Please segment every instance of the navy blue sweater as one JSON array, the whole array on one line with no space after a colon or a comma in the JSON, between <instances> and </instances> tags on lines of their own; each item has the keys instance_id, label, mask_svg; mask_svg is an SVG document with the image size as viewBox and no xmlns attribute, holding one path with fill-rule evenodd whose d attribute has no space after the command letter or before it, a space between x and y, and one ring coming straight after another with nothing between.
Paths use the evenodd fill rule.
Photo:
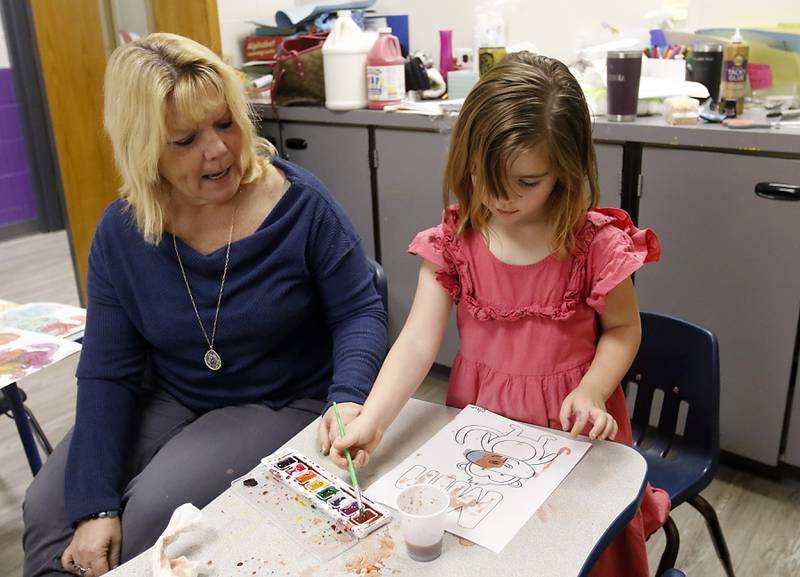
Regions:
<instances>
[{"instance_id":1,"label":"navy blue sweater","mask_svg":"<svg viewBox=\"0 0 800 577\"><path fill-rule=\"evenodd\" d=\"M151 358L157 384L198 414L221 407L261 401L276 409L297 398L364 403L386 349L386 318L358 238L346 214L317 179L295 165L276 159L272 160L290 179L290 188L254 234L233 243L214 345L222 359L222 369L214 373L204 365L203 356L208 348L192 308L174 253L172 237L167 233L158 247L146 244L136 228L131 212L121 200L110 205L98 223L89 256L87 326L78 370L77 416L65 476L66 511L73 522L97 511L120 508L125 458L136 419L146 356ZM225 246L204 257L178 239L178 246L195 299L209 337L225 258Z\"/></svg>"}]
</instances>

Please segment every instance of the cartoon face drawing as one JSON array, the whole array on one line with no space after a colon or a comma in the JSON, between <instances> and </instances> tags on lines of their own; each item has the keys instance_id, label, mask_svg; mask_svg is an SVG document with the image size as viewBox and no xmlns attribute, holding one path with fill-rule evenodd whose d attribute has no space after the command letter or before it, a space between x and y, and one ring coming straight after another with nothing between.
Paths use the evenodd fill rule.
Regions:
<instances>
[{"instance_id":1,"label":"cartoon face drawing","mask_svg":"<svg viewBox=\"0 0 800 577\"><path fill-rule=\"evenodd\" d=\"M546 445L548 441L557 441L556 437L549 435L542 435L537 440L522 436L522 428L512 425L509 432L505 433L481 426L465 426L456 433L456 442L466 444L468 435L474 431L484 432L480 441L481 449L466 450L464 454L467 459L467 463L459 463L458 467L464 470L469 476L468 483L479 485L493 484L520 487L527 480L535 476L536 472L534 466L547 464L556 458L557 452L548 452Z\"/></svg>"},{"instance_id":2,"label":"cartoon face drawing","mask_svg":"<svg viewBox=\"0 0 800 577\"><path fill-rule=\"evenodd\" d=\"M465 456L472 462L486 469L503 467L509 457L496 453L493 453L481 450L465 451Z\"/></svg>"}]
</instances>

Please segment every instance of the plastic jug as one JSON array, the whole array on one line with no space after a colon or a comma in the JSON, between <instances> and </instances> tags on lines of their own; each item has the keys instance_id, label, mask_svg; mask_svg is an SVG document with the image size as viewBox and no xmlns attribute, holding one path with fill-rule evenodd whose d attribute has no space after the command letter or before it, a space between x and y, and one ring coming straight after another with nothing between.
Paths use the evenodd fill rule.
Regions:
<instances>
[{"instance_id":1,"label":"plastic jug","mask_svg":"<svg viewBox=\"0 0 800 577\"><path fill-rule=\"evenodd\" d=\"M325 85L325 106L332 110L348 110L365 108L367 104L366 73L367 56L370 47L368 37L351 18L350 11L338 11L335 25L323 45L322 49Z\"/></svg>"},{"instance_id":2,"label":"plastic jug","mask_svg":"<svg viewBox=\"0 0 800 577\"><path fill-rule=\"evenodd\" d=\"M386 106L392 104L399 104L405 96L405 74L404 59L402 55L398 38L391 34L391 28L386 27L379 30L379 36L368 53L366 72L368 107L375 110L381 110Z\"/></svg>"}]
</instances>

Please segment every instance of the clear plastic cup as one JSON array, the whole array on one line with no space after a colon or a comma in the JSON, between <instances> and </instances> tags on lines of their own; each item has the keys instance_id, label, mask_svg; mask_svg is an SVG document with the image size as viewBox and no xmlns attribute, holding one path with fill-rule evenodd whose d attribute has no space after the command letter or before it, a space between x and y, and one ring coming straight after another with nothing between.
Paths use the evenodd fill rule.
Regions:
<instances>
[{"instance_id":1,"label":"clear plastic cup","mask_svg":"<svg viewBox=\"0 0 800 577\"><path fill-rule=\"evenodd\" d=\"M399 511L403 536L409 557L417 561L431 561L440 556L442 549L442 542L444 533L445 517L450 505L450 495L443 489L435 486L422 484L409 486L401 492L397 499L397 507Z\"/></svg>"}]
</instances>

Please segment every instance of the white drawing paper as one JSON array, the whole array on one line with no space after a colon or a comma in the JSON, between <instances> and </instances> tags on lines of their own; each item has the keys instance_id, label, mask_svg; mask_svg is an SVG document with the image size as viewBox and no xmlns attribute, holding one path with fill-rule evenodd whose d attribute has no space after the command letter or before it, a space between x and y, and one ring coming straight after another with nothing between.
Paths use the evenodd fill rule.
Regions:
<instances>
[{"instance_id":1,"label":"white drawing paper","mask_svg":"<svg viewBox=\"0 0 800 577\"><path fill-rule=\"evenodd\" d=\"M446 529L452 533L499 553L577 464L592 444L574 439L553 430L514 421L473 405L468 405L447 425L393 469L370 486L365 493L372 499L396 508L396 499L402 489L413 484L430 483L442 487L451 494L451 506L456 507L448 514Z\"/></svg>"},{"instance_id":2,"label":"white drawing paper","mask_svg":"<svg viewBox=\"0 0 800 577\"><path fill-rule=\"evenodd\" d=\"M30 332L10 327L0 326L0 388L15 382L80 350L82 345L64 339L52 337L46 334Z\"/></svg>"},{"instance_id":3,"label":"white drawing paper","mask_svg":"<svg viewBox=\"0 0 800 577\"><path fill-rule=\"evenodd\" d=\"M86 323L86 310L82 308L58 303L38 302L16 305L7 301L0 301L0 326L9 326L28 331L44 333L50 336L67 338L83 331Z\"/></svg>"}]
</instances>

